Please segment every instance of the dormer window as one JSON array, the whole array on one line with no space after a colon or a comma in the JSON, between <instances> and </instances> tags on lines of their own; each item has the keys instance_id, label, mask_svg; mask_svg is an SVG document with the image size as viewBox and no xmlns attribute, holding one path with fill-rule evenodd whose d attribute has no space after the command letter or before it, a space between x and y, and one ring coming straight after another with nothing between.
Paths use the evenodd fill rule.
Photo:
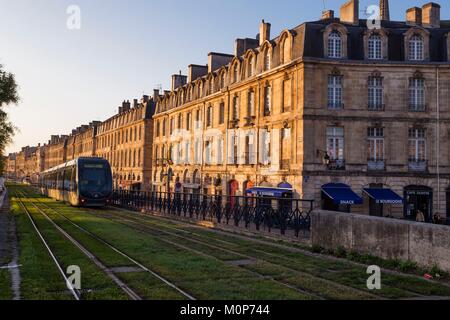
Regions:
<instances>
[{"instance_id":1,"label":"dormer window","mask_svg":"<svg viewBox=\"0 0 450 320\"><path fill-rule=\"evenodd\" d=\"M424 60L424 41L422 37L422 36L416 34L411 37L409 41L409 60L414 61L420 61Z\"/></svg>"},{"instance_id":2,"label":"dormer window","mask_svg":"<svg viewBox=\"0 0 450 320\"><path fill-rule=\"evenodd\" d=\"M239 68L238 64L235 64L233 71L233 81L236 82L238 81L239 69Z\"/></svg>"},{"instance_id":3,"label":"dormer window","mask_svg":"<svg viewBox=\"0 0 450 320\"><path fill-rule=\"evenodd\" d=\"M269 71L271 68L271 57L270 50L268 49L266 49L264 56L264 71Z\"/></svg>"},{"instance_id":4,"label":"dormer window","mask_svg":"<svg viewBox=\"0 0 450 320\"><path fill-rule=\"evenodd\" d=\"M210 81L210 86L209 84L210 88L210 94L213 94L214 92L214 78L211 78Z\"/></svg>"},{"instance_id":5,"label":"dormer window","mask_svg":"<svg viewBox=\"0 0 450 320\"><path fill-rule=\"evenodd\" d=\"M377 60L381 60L382 58L382 38L379 34L374 34L369 37L368 44L368 58L370 59Z\"/></svg>"},{"instance_id":6,"label":"dormer window","mask_svg":"<svg viewBox=\"0 0 450 320\"><path fill-rule=\"evenodd\" d=\"M253 75L254 62L254 58L252 57L250 57L248 64L248 77L252 77Z\"/></svg>"},{"instance_id":7,"label":"dormer window","mask_svg":"<svg viewBox=\"0 0 450 320\"><path fill-rule=\"evenodd\" d=\"M334 31L329 34L328 43L328 57L331 58L341 58L342 56L342 41L340 33L336 31Z\"/></svg>"}]
</instances>

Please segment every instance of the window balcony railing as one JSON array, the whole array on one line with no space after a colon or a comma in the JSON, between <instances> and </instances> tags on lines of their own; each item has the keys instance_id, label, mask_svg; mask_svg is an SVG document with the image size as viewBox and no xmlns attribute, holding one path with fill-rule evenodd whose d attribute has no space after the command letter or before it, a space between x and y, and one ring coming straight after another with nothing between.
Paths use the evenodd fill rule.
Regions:
<instances>
[{"instance_id":1,"label":"window balcony railing","mask_svg":"<svg viewBox=\"0 0 450 320\"><path fill-rule=\"evenodd\" d=\"M329 101L327 105L328 107L328 109L333 110L337 110L344 109L344 104L341 102L336 101L336 102Z\"/></svg>"},{"instance_id":2,"label":"window balcony railing","mask_svg":"<svg viewBox=\"0 0 450 320\"><path fill-rule=\"evenodd\" d=\"M368 110L371 111L385 111L385 105L380 103L369 103L368 106Z\"/></svg>"},{"instance_id":3,"label":"window balcony railing","mask_svg":"<svg viewBox=\"0 0 450 320\"><path fill-rule=\"evenodd\" d=\"M386 167L386 163L385 160L379 160L369 159L368 162L368 170L371 171L384 171Z\"/></svg>"},{"instance_id":4,"label":"window balcony railing","mask_svg":"<svg viewBox=\"0 0 450 320\"><path fill-rule=\"evenodd\" d=\"M409 170L415 172L426 172L428 168L428 162L426 161L411 159L409 161Z\"/></svg>"},{"instance_id":5,"label":"window balcony railing","mask_svg":"<svg viewBox=\"0 0 450 320\"><path fill-rule=\"evenodd\" d=\"M330 160L330 161L328 165L328 169L331 170L345 170L346 166L345 165L345 160Z\"/></svg>"},{"instance_id":6,"label":"window balcony railing","mask_svg":"<svg viewBox=\"0 0 450 320\"><path fill-rule=\"evenodd\" d=\"M425 104L410 104L409 107L409 111L414 112L423 112L427 110L427 105Z\"/></svg>"}]
</instances>

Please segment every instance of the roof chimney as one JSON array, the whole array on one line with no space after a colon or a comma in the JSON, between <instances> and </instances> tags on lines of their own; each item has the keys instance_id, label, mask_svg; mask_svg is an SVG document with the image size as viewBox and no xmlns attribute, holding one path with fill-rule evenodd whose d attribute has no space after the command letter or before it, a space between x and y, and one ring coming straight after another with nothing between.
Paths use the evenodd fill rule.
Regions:
<instances>
[{"instance_id":1,"label":"roof chimney","mask_svg":"<svg viewBox=\"0 0 450 320\"><path fill-rule=\"evenodd\" d=\"M389 4L389 0L380 0L380 19L385 21L389 21L390 19L390 13Z\"/></svg>"},{"instance_id":2,"label":"roof chimney","mask_svg":"<svg viewBox=\"0 0 450 320\"><path fill-rule=\"evenodd\" d=\"M271 24L270 23L266 23L263 19L260 25L259 42L260 47L265 41L269 41L270 39Z\"/></svg>"},{"instance_id":3,"label":"roof chimney","mask_svg":"<svg viewBox=\"0 0 450 320\"><path fill-rule=\"evenodd\" d=\"M349 0L349 1L342 5L340 9L340 18L341 22L355 25L359 24L359 0Z\"/></svg>"},{"instance_id":4,"label":"roof chimney","mask_svg":"<svg viewBox=\"0 0 450 320\"><path fill-rule=\"evenodd\" d=\"M329 20L334 19L334 11L332 10L327 10L322 12L322 18L320 19L325 20Z\"/></svg>"},{"instance_id":5,"label":"roof chimney","mask_svg":"<svg viewBox=\"0 0 450 320\"><path fill-rule=\"evenodd\" d=\"M435 28L440 28L440 9L441 9L440 5L436 3L430 2L431 3L425 4L422 8L422 23L424 27Z\"/></svg>"},{"instance_id":6,"label":"roof chimney","mask_svg":"<svg viewBox=\"0 0 450 320\"><path fill-rule=\"evenodd\" d=\"M232 61L234 57L233 55L225 54L224 53L210 52L208 55L208 73L210 73L218 69Z\"/></svg>"},{"instance_id":7,"label":"roof chimney","mask_svg":"<svg viewBox=\"0 0 450 320\"><path fill-rule=\"evenodd\" d=\"M192 82L196 80L201 77L202 77L208 73L208 66L206 65L203 66L199 65L192 64L188 66L188 83Z\"/></svg>"},{"instance_id":8,"label":"roof chimney","mask_svg":"<svg viewBox=\"0 0 450 320\"><path fill-rule=\"evenodd\" d=\"M259 45L259 39L254 39L247 38L243 39L236 39L235 44L234 56L239 57L245 54L247 50L257 48Z\"/></svg>"},{"instance_id":9,"label":"roof chimney","mask_svg":"<svg viewBox=\"0 0 450 320\"><path fill-rule=\"evenodd\" d=\"M414 25L420 25L422 22L422 9L417 7L415 7L408 9L406 12L406 20L407 24Z\"/></svg>"},{"instance_id":10,"label":"roof chimney","mask_svg":"<svg viewBox=\"0 0 450 320\"><path fill-rule=\"evenodd\" d=\"M171 90L174 91L178 88L185 85L187 80L187 76L182 75L180 70L180 72L181 73L172 75L172 81Z\"/></svg>"}]
</instances>

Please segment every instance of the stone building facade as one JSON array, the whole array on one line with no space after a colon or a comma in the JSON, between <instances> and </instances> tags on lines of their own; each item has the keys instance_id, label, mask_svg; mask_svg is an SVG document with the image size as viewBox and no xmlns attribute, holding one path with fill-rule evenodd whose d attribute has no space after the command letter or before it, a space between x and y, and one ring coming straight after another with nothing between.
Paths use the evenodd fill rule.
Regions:
<instances>
[{"instance_id":1,"label":"stone building facade","mask_svg":"<svg viewBox=\"0 0 450 320\"><path fill-rule=\"evenodd\" d=\"M66 162L67 158L67 145L69 136L65 135L53 135L46 145L45 163L44 167L44 171L50 169Z\"/></svg>"},{"instance_id":2,"label":"stone building facade","mask_svg":"<svg viewBox=\"0 0 450 320\"><path fill-rule=\"evenodd\" d=\"M66 161L70 161L80 157L94 157L96 154L96 139L97 129L101 122L97 121L91 123L88 125L84 125L77 128L73 130L71 135L69 136L67 140Z\"/></svg>"},{"instance_id":3,"label":"stone building facade","mask_svg":"<svg viewBox=\"0 0 450 320\"><path fill-rule=\"evenodd\" d=\"M436 214L445 217L450 208L450 63L450 22L440 20L440 5L433 3L407 10L406 21L389 21L389 1L383 0L381 21L377 24L359 18L359 1L348 1L341 7L340 18L335 17L333 11L325 11L321 20L303 23L293 29L286 29L278 37L270 38L270 24L262 21L258 39L237 39L233 55L210 53L207 66L190 65L187 77L177 74L172 77L172 88L158 99L154 118L153 183L155 190L166 191L183 187L186 192L241 195L254 186L292 188L296 197L316 200L316 206L330 209L415 219L420 210L428 221ZM371 192L382 188L382 194L395 194L397 199L376 199ZM337 199L344 194L351 195L349 199ZM402 204L395 200L402 197ZM335 194L328 193L330 187Z\"/></svg>"},{"instance_id":4,"label":"stone building facade","mask_svg":"<svg viewBox=\"0 0 450 320\"><path fill-rule=\"evenodd\" d=\"M17 175L16 167L16 163L17 153L10 153L6 158L5 172L7 180L8 179L16 179Z\"/></svg>"},{"instance_id":5,"label":"stone building facade","mask_svg":"<svg viewBox=\"0 0 450 320\"><path fill-rule=\"evenodd\" d=\"M144 95L140 102L136 98L133 102L133 106L128 100L123 102L116 115L98 125L95 136L95 152L96 156L104 158L108 160L112 166L114 186L121 189L127 189L145 191L149 191L151 184L152 160L152 117L154 110L154 99ZM159 96L159 91L154 93Z\"/></svg>"}]
</instances>

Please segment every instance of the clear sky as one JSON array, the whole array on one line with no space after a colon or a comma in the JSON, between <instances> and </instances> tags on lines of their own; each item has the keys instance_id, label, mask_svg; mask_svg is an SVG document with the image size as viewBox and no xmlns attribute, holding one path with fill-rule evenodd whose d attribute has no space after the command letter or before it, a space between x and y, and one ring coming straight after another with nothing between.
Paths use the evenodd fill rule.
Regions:
<instances>
[{"instance_id":1,"label":"clear sky","mask_svg":"<svg viewBox=\"0 0 450 320\"><path fill-rule=\"evenodd\" d=\"M169 89L170 75L182 70L184 74L189 64L206 64L208 51L232 53L235 38L256 36L261 18L272 23L272 37L277 36L283 29L292 28L305 21L318 20L324 7L323 0L195 0L191 1L181 0L38 0L0 0L0 62L7 70L16 74L21 100L20 105L7 107L11 119L20 130L7 152L17 151L23 146L47 142L51 134L69 134L73 128L94 120L104 120L113 115L124 99L140 98L143 93L150 94L159 85ZM391 0L391 20L404 20L406 8L420 6L428 2L415 0ZM81 10L81 30L71 30L67 28L68 15L66 11L69 5L78 5ZM450 6L448 2L440 0L442 19L450 19ZM325 0L326 8L336 10L346 0ZM378 4L378 0L361 0L361 10L372 4Z\"/></svg>"}]
</instances>

